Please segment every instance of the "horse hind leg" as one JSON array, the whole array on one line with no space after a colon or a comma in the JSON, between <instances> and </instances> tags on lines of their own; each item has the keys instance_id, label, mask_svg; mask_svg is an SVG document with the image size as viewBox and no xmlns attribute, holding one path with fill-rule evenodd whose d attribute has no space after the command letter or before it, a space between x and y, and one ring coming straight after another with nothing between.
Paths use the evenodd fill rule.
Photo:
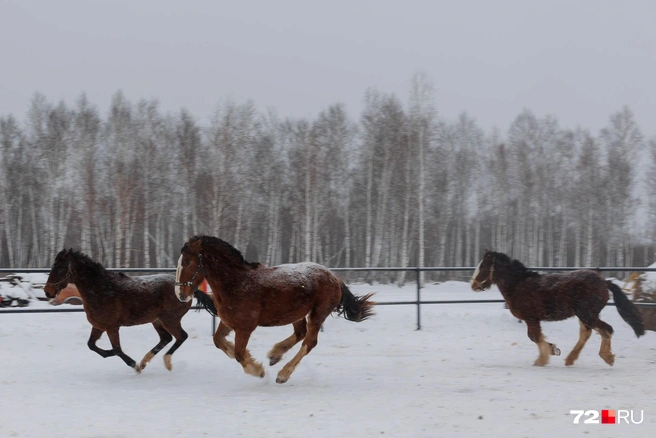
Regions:
<instances>
[{"instance_id":1,"label":"horse hind leg","mask_svg":"<svg viewBox=\"0 0 656 438\"><path fill-rule=\"evenodd\" d=\"M303 357L310 353L313 348L318 344L318 335L322 324L330 313L319 315L314 311L312 311L307 322L307 333L300 349L297 353L279 372L276 379L276 383L286 383Z\"/></svg>"},{"instance_id":2,"label":"horse hind leg","mask_svg":"<svg viewBox=\"0 0 656 438\"><path fill-rule=\"evenodd\" d=\"M140 363L142 371L146 366L158 352L162 350L173 338L173 337L162 325L161 321L157 320L152 323L160 338L160 342L152 349L146 354Z\"/></svg>"},{"instance_id":3,"label":"horse hind leg","mask_svg":"<svg viewBox=\"0 0 656 438\"><path fill-rule=\"evenodd\" d=\"M234 344L226 339L232 330L231 328L221 321L220 322L218 328L213 336L213 340L216 347L223 351L229 358L234 359L235 357L235 348Z\"/></svg>"},{"instance_id":4,"label":"horse hind leg","mask_svg":"<svg viewBox=\"0 0 656 438\"><path fill-rule=\"evenodd\" d=\"M592 329L579 318L580 330L580 337L577 343L573 349L567 357L565 363L566 366L572 366L578 358L581 351L585 345L592 333Z\"/></svg>"},{"instance_id":5,"label":"horse hind leg","mask_svg":"<svg viewBox=\"0 0 656 438\"><path fill-rule=\"evenodd\" d=\"M176 339L175 343L172 346L166 353L163 358L164 362L166 368L170 371L172 370L172 363L171 365L172 354L185 342L188 337L187 332L183 329L179 320L172 323L167 321L165 324L163 321L163 328L171 335Z\"/></svg>"},{"instance_id":6,"label":"horse hind leg","mask_svg":"<svg viewBox=\"0 0 656 438\"><path fill-rule=\"evenodd\" d=\"M251 375L262 378L266 375L262 364L254 360L246 347L252 331L235 330L235 341L234 352L235 358L242 366L245 373Z\"/></svg>"},{"instance_id":7,"label":"horse hind leg","mask_svg":"<svg viewBox=\"0 0 656 438\"><path fill-rule=\"evenodd\" d=\"M113 348L113 352L117 355L130 367L135 369L139 374L141 371L141 367L130 357L122 351L120 344L119 332L118 328L110 330L107 330L107 334L110 340L111 344Z\"/></svg>"},{"instance_id":8,"label":"horse hind leg","mask_svg":"<svg viewBox=\"0 0 656 438\"><path fill-rule=\"evenodd\" d=\"M608 365L613 366L614 364L615 356L612 352L611 347L611 340L613 332L613 327L598 318L595 322L594 329L600 334L602 339L600 348L599 355Z\"/></svg>"},{"instance_id":9,"label":"horse hind leg","mask_svg":"<svg viewBox=\"0 0 656 438\"><path fill-rule=\"evenodd\" d=\"M270 366L277 364L282 359L283 355L295 345L306 337L307 331L307 320L304 318L293 323L294 331L292 335L280 342L276 343L267 356L270 360Z\"/></svg>"}]
</instances>

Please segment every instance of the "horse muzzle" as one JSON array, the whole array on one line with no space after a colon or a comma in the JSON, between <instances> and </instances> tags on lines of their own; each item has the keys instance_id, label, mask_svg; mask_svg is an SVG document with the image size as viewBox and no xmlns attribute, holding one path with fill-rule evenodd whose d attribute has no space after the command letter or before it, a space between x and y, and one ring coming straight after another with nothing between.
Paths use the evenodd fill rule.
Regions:
<instances>
[{"instance_id":1,"label":"horse muzzle","mask_svg":"<svg viewBox=\"0 0 656 438\"><path fill-rule=\"evenodd\" d=\"M182 293L181 292L178 296L179 301L184 302L188 302L192 300L193 298L192 296L184 297Z\"/></svg>"},{"instance_id":2,"label":"horse muzzle","mask_svg":"<svg viewBox=\"0 0 656 438\"><path fill-rule=\"evenodd\" d=\"M492 285L491 281L487 280L482 281L484 282L479 282L475 280L472 279L470 283L471 283L471 287L473 291L478 292L480 292L485 291L490 289Z\"/></svg>"},{"instance_id":3,"label":"horse muzzle","mask_svg":"<svg viewBox=\"0 0 656 438\"><path fill-rule=\"evenodd\" d=\"M44 292L47 298L51 299L55 298L60 291L55 288L48 285L47 284L44 288Z\"/></svg>"},{"instance_id":4,"label":"horse muzzle","mask_svg":"<svg viewBox=\"0 0 656 438\"><path fill-rule=\"evenodd\" d=\"M188 302L192 300L193 296L192 295L186 296L183 294L181 286L190 286L186 283L180 283L176 282L174 290L176 297L182 302Z\"/></svg>"}]
</instances>

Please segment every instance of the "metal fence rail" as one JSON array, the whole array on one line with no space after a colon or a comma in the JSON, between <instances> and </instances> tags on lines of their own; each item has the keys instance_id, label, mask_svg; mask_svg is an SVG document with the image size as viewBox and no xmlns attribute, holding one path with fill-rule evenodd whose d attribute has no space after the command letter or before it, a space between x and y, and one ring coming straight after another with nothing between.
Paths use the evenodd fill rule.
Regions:
<instances>
[{"instance_id":1,"label":"metal fence rail","mask_svg":"<svg viewBox=\"0 0 656 438\"><path fill-rule=\"evenodd\" d=\"M359 268L330 268L335 272L397 272L404 271L416 273L416 300L406 301L377 302L376 305L416 305L417 325L417 330L421 330L421 306L432 304L471 304L494 303L503 303L503 300L421 300L421 272L473 272L476 267L367 267ZM656 272L656 268L632 267L532 267L531 270L548 272L569 271L587 269L603 272ZM61 313L84 312L82 308L29 309L21 308L19 309L0 309L0 314L33 313ZM133 273L175 273L175 268L107 268L106 270ZM49 273L50 268L26 268L22 269L6 268L0 268L0 273ZM633 303L642 307L656 307L656 303ZM212 316L212 334L216 328L216 317ZM199 310L199 307L193 306L191 310ZM614 306L615 302L609 302L608 305Z\"/></svg>"}]
</instances>

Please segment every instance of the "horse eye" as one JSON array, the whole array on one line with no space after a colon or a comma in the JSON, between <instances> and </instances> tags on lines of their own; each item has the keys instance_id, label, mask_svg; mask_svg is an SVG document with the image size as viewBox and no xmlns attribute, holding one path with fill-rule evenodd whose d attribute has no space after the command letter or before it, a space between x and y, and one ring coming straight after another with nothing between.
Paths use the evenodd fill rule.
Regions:
<instances>
[{"instance_id":1,"label":"horse eye","mask_svg":"<svg viewBox=\"0 0 656 438\"><path fill-rule=\"evenodd\" d=\"M186 260L185 263L186 266L189 266L190 264L190 260Z\"/></svg>"}]
</instances>

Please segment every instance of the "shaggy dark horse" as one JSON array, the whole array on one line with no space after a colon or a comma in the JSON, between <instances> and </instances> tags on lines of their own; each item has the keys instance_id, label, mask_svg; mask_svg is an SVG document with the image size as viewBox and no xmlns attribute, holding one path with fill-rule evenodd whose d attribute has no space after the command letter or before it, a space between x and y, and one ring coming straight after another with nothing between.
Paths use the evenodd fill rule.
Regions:
<instances>
[{"instance_id":1,"label":"shaggy dark horse","mask_svg":"<svg viewBox=\"0 0 656 438\"><path fill-rule=\"evenodd\" d=\"M92 326L88 347L103 357L118 356L129 366L140 372L144 369L149 361L175 337L176 341L163 358L167 369L171 370L171 356L189 336L181 327L181 320L191 306L191 302L182 303L177 298L174 291L175 278L171 275L156 275L131 277L124 274L107 271L103 266L82 253L71 250L61 250L56 257L44 289L47 296L52 299L70 282L75 283L83 300L83 304L88 320ZM119 335L119 327L141 324L152 323L160 338L160 342L146 354L139 365L121 350ZM95 345L103 332L107 332L112 347L111 351L102 349Z\"/></svg>"},{"instance_id":2,"label":"shaggy dark horse","mask_svg":"<svg viewBox=\"0 0 656 438\"><path fill-rule=\"evenodd\" d=\"M317 344L318 333L323 322L332 312L338 312L348 320L358 322L365 320L373 314L373 303L369 299L371 294L360 297L354 296L343 282L332 274L326 267L313 263L288 264L270 267L247 262L239 251L221 239L210 236L194 236L182 248L176 276L176 293L181 301L190 301L192 292L204 278L208 281L221 322L214 335L214 344L231 358L235 358L240 363L247 374L264 377L265 373L262 365L253 359L246 346L253 331L259 326L278 326L293 324L294 332L291 336L276 344L268 354L271 366L278 363L286 352L299 342L303 341L300 351L278 372L276 382L283 383L287 381L298 364ZM225 339L232 330L236 331L234 345Z\"/></svg>"},{"instance_id":3,"label":"shaggy dark horse","mask_svg":"<svg viewBox=\"0 0 656 438\"><path fill-rule=\"evenodd\" d=\"M565 364L569 366L573 365L591 334L593 328L603 337L599 354L606 363L613 366L615 357L611 350L611 337L614 329L605 322L599 319L599 314L607 302L611 290L619 315L631 326L638 337L644 334L643 321L638 310L617 285L607 280L595 271L589 270L581 270L543 275L529 270L517 260L511 260L506 254L486 251L471 280L471 288L477 292L489 289L493 284L497 285L513 315L527 323L529 339L538 345L540 355L533 365L544 366L549 362L549 355L560 355L560 350L553 344L546 342L541 330L540 321L560 321L577 315L580 325L580 339L566 359Z\"/></svg>"}]
</instances>

